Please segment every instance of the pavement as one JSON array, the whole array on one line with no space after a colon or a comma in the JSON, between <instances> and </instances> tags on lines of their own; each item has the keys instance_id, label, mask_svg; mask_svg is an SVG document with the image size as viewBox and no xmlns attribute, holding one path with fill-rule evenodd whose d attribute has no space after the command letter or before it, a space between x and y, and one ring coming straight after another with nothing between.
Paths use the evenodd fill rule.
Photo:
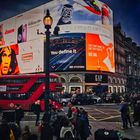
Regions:
<instances>
[{"instance_id":1,"label":"pavement","mask_svg":"<svg viewBox=\"0 0 140 140\"><path fill-rule=\"evenodd\" d=\"M130 139L135 139L140 140L140 127L138 126L134 126L134 127L123 130L122 127L122 126L121 122L99 122L95 121L93 122L89 122L91 123L93 127L92 131L93 135L89 140L94 140L94 134L97 129L104 128L110 130L117 130L121 132L122 136Z\"/></svg>"},{"instance_id":2,"label":"pavement","mask_svg":"<svg viewBox=\"0 0 140 140\"><path fill-rule=\"evenodd\" d=\"M124 138L125 137L132 139L140 140L140 128L139 126L135 126L131 128L125 129L127 130L122 130L121 128L122 126L120 122L104 122L92 121L94 122L90 122L91 127L92 125L91 133L92 131L92 136L89 137L88 140L94 140L94 134L97 129L104 128L109 130L113 130L112 129L120 131ZM37 134L39 135L37 136L41 135L38 133L38 126L35 126L35 121L22 121L21 124L22 129L23 129L25 125L29 125L31 129L31 132ZM55 138L53 139L55 140Z\"/></svg>"}]
</instances>

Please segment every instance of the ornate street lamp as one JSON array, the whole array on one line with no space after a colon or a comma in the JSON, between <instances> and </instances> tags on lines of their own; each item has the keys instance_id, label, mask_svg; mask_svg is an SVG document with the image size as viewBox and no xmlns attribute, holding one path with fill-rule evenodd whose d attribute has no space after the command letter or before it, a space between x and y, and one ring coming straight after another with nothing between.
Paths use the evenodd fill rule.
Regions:
<instances>
[{"instance_id":1,"label":"ornate street lamp","mask_svg":"<svg viewBox=\"0 0 140 140\"><path fill-rule=\"evenodd\" d=\"M50 90L49 92L50 79L50 75L49 77L50 72L49 68L50 54L50 32L51 34L50 29L53 22L53 20L51 16L50 15L49 10L47 10L46 15L43 19L43 22L46 30L45 33L46 37L46 41L44 45L44 64L45 80L45 94L44 98L45 104L45 115L47 116L45 116L47 123L50 119L50 113L49 102L49 98Z\"/></svg>"},{"instance_id":2,"label":"ornate street lamp","mask_svg":"<svg viewBox=\"0 0 140 140\"><path fill-rule=\"evenodd\" d=\"M44 64L45 80L45 87L44 100L44 104L45 112L43 118L44 124L44 128L42 132L41 133L42 138L43 140L47 140L50 139L50 133L49 135L50 129L49 123L51 116L51 109L49 103L49 99L50 91L49 87L50 83L50 71L49 67L50 63L49 65L50 59L50 37L51 31L50 33L51 26L53 22L53 20L51 16L50 17L50 13L48 9L46 12L46 16L43 19L44 26L46 30L45 33L45 34L41 32L40 33L38 28L37 30L37 34L40 35L46 35L46 42L44 44ZM58 35L59 31L59 27L57 26L56 26L53 33L54 35Z\"/></svg>"}]
</instances>

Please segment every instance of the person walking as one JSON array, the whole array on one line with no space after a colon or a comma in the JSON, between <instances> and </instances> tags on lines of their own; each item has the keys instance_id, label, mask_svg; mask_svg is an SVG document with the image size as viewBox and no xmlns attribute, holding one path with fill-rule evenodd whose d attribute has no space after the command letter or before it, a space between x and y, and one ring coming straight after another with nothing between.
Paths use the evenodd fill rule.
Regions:
<instances>
[{"instance_id":1,"label":"person walking","mask_svg":"<svg viewBox=\"0 0 140 140\"><path fill-rule=\"evenodd\" d=\"M35 115L36 113L36 121L35 125L38 126L39 125L40 113L41 111L40 100L37 100L35 103L34 110Z\"/></svg>"}]
</instances>

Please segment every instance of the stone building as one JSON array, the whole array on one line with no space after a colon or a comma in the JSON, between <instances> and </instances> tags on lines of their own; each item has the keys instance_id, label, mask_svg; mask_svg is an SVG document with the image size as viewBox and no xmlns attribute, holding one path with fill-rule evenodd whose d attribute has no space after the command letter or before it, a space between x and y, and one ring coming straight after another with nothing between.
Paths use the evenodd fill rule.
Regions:
<instances>
[{"instance_id":1,"label":"stone building","mask_svg":"<svg viewBox=\"0 0 140 140\"><path fill-rule=\"evenodd\" d=\"M63 85L64 91L70 93L79 93L94 92L94 90L99 93L99 94L104 92L113 93L119 93L130 92L134 91L135 92L139 92L140 90L140 51L139 53L140 48L134 43L130 37L126 37L125 33L122 31L120 22L118 24L114 26L114 35L115 65L115 73L110 73L104 72L99 69L98 71L89 71L91 72L86 71L82 72L78 71L70 72L58 72L56 73L60 75Z\"/></svg>"}]
</instances>

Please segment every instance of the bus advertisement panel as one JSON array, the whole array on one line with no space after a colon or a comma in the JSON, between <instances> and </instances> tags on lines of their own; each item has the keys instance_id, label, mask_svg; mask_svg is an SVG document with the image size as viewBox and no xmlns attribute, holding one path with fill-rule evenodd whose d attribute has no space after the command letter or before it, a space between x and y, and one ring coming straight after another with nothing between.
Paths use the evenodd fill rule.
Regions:
<instances>
[{"instance_id":1,"label":"bus advertisement panel","mask_svg":"<svg viewBox=\"0 0 140 140\"><path fill-rule=\"evenodd\" d=\"M45 86L44 79L46 78L45 75L46 74L26 74L22 75L11 75L1 76L0 79L0 109L15 109L16 105L19 104L21 105L24 110L31 110L33 106L36 101L40 100L40 103L42 111L44 111L44 102L45 90ZM50 76L50 84L49 88L50 90L49 99L50 99L49 101L52 106L57 109L61 109L62 106L61 105L59 102L59 96L62 90L62 84L60 80L60 77L56 74L51 73Z\"/></svg>"},{"instance_id":2,"label":"bus advertisement panel","mask_svg":"<svg viewBox=\"0 0 140 140\"><path fill-rule=\"evenodd\" d=\"M4 21L0 22L0 48L2 48L13 45L17 45L20 51L16 55L18 65L19 69L19 73L29 73L44 72L44 45L45 35L39 35L37 31L45 33L45 29L43 23L43 18L46 13L46 11L48 8L53 19L53 23L52 27L50 31L53 33L55 27L59 26L60 29L59 34L56 38L51 34L51 44L50 49L51 53L50 66L50 70L55 72L60 71L87 70L98 70L110 72L115 72L114 55L113 30L113 17L112 11L106 4L96 0L54 0L43 5ZM3 52L4 51L0 51L0 72L2 68ZM56 40L60 42L57 43L57 47L53 48ZM60 51L62 53L55 54ZM67 44L67 38L69 41ZM1 71L1 75L4 75ZM62 62L62 57L64 59ZM10 67L8 68L10 72ZM60 65L60 67L57 66Z\"/></svg>"}]
</instances>

